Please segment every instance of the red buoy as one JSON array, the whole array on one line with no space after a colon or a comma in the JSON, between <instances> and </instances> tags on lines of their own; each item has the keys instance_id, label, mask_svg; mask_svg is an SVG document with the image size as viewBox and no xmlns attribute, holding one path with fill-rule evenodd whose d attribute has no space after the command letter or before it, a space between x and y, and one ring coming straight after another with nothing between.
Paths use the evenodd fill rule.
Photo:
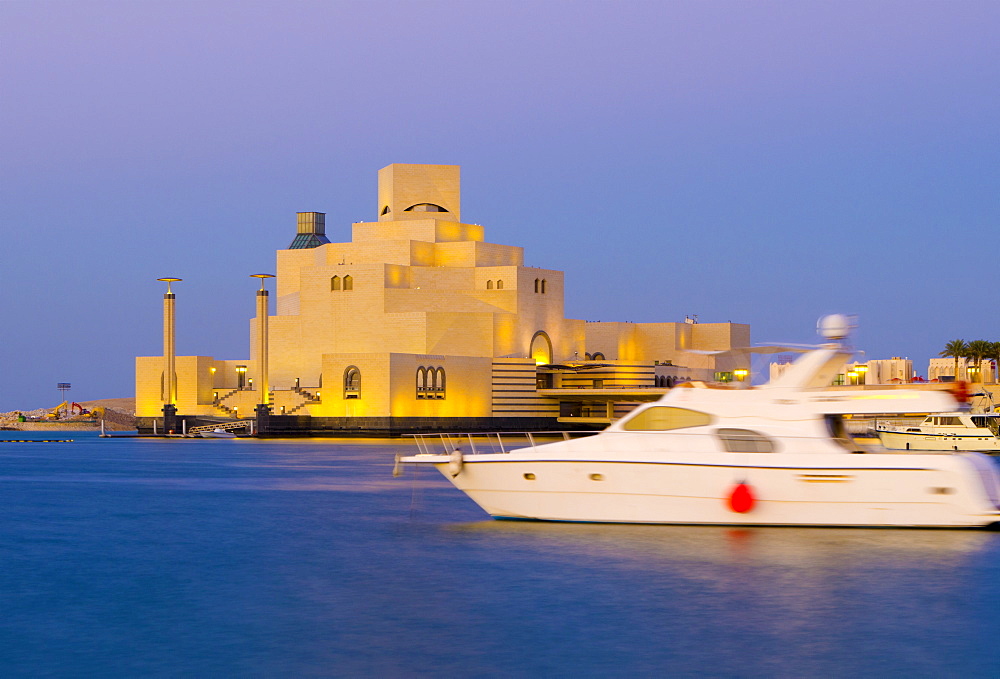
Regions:
<instances>
[{"instance_id":1,"label":"red buoy","mask_svg":"<svg viewBox=\"0 0 1000 679\"><path fill-rule=\"evenodd\" d=\"M753 509L755 502L751 487L745 482L739 482L733 489L728 499L728 505L731 510L737 513L747 513Z\"/></svg>"}]
</instances>

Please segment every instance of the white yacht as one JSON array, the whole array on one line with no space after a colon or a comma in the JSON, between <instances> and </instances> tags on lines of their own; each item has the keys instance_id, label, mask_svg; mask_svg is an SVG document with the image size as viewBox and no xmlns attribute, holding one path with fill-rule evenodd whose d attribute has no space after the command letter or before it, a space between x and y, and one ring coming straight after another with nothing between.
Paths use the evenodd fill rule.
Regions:
<instances>
[{"instance_id":1,"label":"white yacht","mask_svg":"<svg viewBox=\"0 0 1000 679\"><path fill-rule=\"evenodd\" d=\"M488 513L496 518L586 522L906 527L982 527L1000 524L1000 468L984 453L947 451L915 453L862 448L844 433L842 414L950 412L962 407L948 391L900 390L837 391L828 388L852 353L841 344L850 327L843 316L821 318L820 328L829 343L802 355L790 369L769 384L749 389L714 388L697 383L672 389L657 402L642 405L597 435L493 453L456 449L440 454L423 453L399 458L399 462L433 466Z\"/></svg>"},{"instance_id":2,"label":"white yacht","mask_svg":"<svg viewBox=\"0 0 1000 679\"><path fill-rule=\"evenodd\" d=\"M879 423L875 429L883 446L889 449L900 450L975 451L1000 452L1000 415L992 414L975 414L968 412L952 412L928 415L919 425L895 426Z\"/></svg>"},{"instance_id":3,"label":"white yacht","mask_svg":"<svg viewBox=\"0 0 1000 679\"><path fill-rule=\"evenodd\" d=\"M198 435L204 438L224 438L228 439L237 438L237 433L220 428L216 428L209 431L201 431Z\"/></svg>"}]
</instances>

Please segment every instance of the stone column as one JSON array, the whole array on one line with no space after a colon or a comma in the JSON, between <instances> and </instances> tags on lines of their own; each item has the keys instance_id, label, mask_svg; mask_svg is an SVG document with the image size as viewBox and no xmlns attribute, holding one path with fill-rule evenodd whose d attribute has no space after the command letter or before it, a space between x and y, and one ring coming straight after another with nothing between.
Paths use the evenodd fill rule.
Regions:
<instances>
[{"instance_id":1,"label":"stone column","mask_svg":"<svg viewBox=\"0 0 1000 679\"><path fill-rule=\"evenodd\" d=\"M269 295L268 291L262 287L257 293L257 316L258 350L257 362L258 368L258 383L261 394L259 404L269 404L270 400L269 392L268 359L268 317Z\"/></svg>"},{"instance_id":2,"label":"stone column","mask_svg":"<svg viewBox=\"0 0 1000 679\"><path fill-rule=\"evenodd\" d=\"M265 287L265 279L275 277L269 274L254 274L250 277L260 278L261 286L256 295L257 353L256 359L257 369L257 387L260 394L255 412L257 421L257 431L258 435L266 432L270 410L270 394L268 356L268 328L269 294Z\"/></svg>"},{"instance_id":3,"label":"stone column","mask_svg":"<svg viewBox=\"0 0 1000 679\"><path fill-rule=\"evenodd\" d=\"M163 297L163 341L164 363L163 388L162 396L164 403L163 411L164 415L164 434L176 429L176 407L177 395L176 372L175 327L175 297L170 284L183 280L175 277L166 277L158 279L167 283L168 288Z\"/></svg>"}]
</instances>

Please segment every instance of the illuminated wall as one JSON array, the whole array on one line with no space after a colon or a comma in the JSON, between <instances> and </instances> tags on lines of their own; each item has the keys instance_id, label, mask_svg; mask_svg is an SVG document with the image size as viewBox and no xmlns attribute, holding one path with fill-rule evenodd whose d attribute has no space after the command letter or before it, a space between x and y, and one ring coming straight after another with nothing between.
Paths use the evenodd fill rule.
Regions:
<instances>
[{"instance_id":1,"label":"illuminated wall","mask_svg":"<svg viewBox=\"0 0 1000 679\"><path fill-rule=\"evenodd\" d=\"M378 171L377 220L352 224L349 241L278 251L269 328L269 380L274 413L338 417L411 417L558 416L558 401L535 394L535 364L544 360L559 364L583 361L588 352L603 351L608 361L646 362L651 382L653 361L675 358L688 348L711 348L749 339L749 330L733 324L595 324L565 318L563 272L525 266L521 247L486 242L483 226L461 223L459 167L393 164ZM260 382L255 360L216 361L210 357L178 357L178 413L248 415L262 398L252 385ZM137 358L137 415L158 415L162 406L159 384L163 362L159 357ZM417 390L418 371L430 367L443 370L448 382L443 393ZM345 388L345 370L357 369L362 387L356 392ZM715 359L688 354L686 360L710 372ZM250 356L257 356L255 321L250 319ZM327 226L327 236L336 241L335 227Z\"/></svg>"}]
</instances>

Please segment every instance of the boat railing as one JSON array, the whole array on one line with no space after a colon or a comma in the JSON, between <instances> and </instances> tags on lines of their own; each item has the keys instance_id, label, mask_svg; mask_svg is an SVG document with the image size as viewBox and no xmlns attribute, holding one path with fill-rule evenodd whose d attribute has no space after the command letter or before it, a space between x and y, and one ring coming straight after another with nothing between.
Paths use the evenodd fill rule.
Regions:
<instances>
[{"instance_id":1,"label":"boat railing","mask_svg":"<svg viewBox=\"0 0 1000 679\"><path fill-rule=\"evenodd\" d=\"M419 433L406 435L413 438L420 454L450 454L458 450L472 454L504 454L516 449L530 448L558 440L570 440L596 434L599 431L544 431L542 432L503 432L481 433Z\"/></svg>"}]
</instances>

